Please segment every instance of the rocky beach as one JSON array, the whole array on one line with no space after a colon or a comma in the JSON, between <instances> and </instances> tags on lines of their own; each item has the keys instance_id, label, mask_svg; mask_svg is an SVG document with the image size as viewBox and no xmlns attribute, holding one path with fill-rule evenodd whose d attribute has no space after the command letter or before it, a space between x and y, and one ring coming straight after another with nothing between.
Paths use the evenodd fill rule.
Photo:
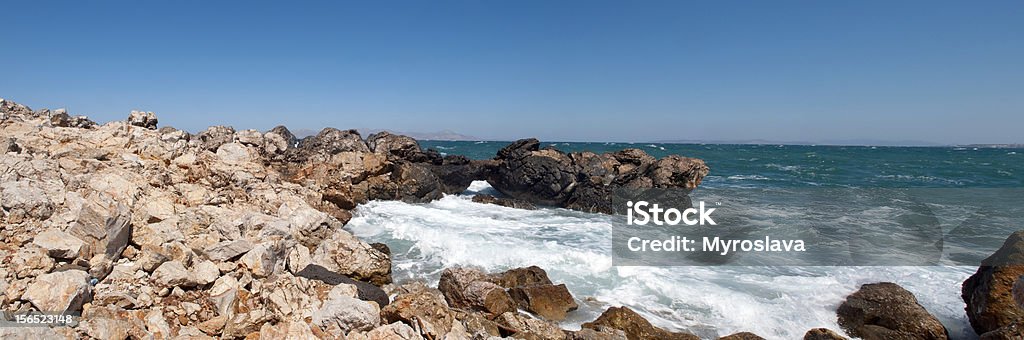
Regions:
<instances>
[{"instance_id":1,"label":"rocky beach","mask_svg":"<svg viewBox=\"0 0 1024 340\"><path fill-rule=\"evenodd\" d=\"M529 266L496 272L461 266L444 268L436 282L393 279L393 254L388 244L368 242L354 235L347 225L358 207L372 201L430 202L466 191L474 181L485 181L501 194L474 196L472 201L517 209L556 207L586 213L612 213L613 189L696 189L712 170L703 160L676 155L657 158L635 147L605 153L560 151L535 139L522 139L503 147L492 159L476 160L422 148L414 138L383 132L362 136L357 131L326 128L314 136L298 139L283 125L264 132L215 126L194 134L160 124L156 113L132 110L125 120L99 124L63 110L34 109L0 98L0 252L0 309L9 315L43 312L81 315L74 324L55 326L3 326L0 338L187 339L197 338L262 339L699 339L690 331L658 327L629 307L609 306L595 319L569 330L560 323L588 301L572 294L565 283L553 281L544 268ZM839 329L801 329L805 339L948 339L949 331L909 291L894 283L877 282L851 292L835 311ZM971 327L983 339L1024 339L1024 231L1013 234L963 285L962 298ZM720 339L762 339L762 335L742 331Z\"/></svg>"}]
</instances>

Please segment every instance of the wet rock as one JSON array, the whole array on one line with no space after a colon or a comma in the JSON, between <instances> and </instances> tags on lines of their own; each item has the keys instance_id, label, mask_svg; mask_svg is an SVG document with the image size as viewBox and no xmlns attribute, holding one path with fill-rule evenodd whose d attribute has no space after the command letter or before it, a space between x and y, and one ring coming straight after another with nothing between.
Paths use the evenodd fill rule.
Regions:
<instances>
[{"instance_id":1,"label":"wet rock","mask_svg":"<svg viewBox=\"0 0 1024 340\"><path fill-rule=\"evenodd\" d=\"M349 277L329 270L319 265L309 265L294 274L297 277L302 277L323 282L330 285L354 285L357 289L357 297L362 300L367 301L375 301L379 307L387 306L389 302L388 294L378 287L372 284L366 282L355 280Z\"/></svg>"},{"instance_id":2,"label":"wet rock","mask_svg":"<svg viewBox=\"0 0 1024 340\"><path fill-rule=\"evenodd\" d=\"M395 296L394 300L381 310L382 319L387 323L400 322L418 326L420 334L427 338L434 339L441 339L450 331L455 320L454 316L440 291L425 286L420 283L403 286L406 291Z\"/></svg>"},{"instance_id":3,"label":"wet rock","mask_svg":"<svg viewBox=\"0 0 1024 340\"><path fill-rule=\"evenodd\" d=\"M158 120L156 116L153 112L147 112L132 110L129 115L127 120L130 125L142 127L149 129L157 129Z\"/></svg>"},{"instance_id":4,"label":"wet rock","mask_svg":"<svg viewBox=\"0 0 1024 340\"><path fill-rule=\"evenodd\" d=\"M513 331L512 337L522 339L546 339L557 340L566 339L566 333L562 331L558 325L552 322L536 319L514 312L505 312L498 317L496 321L503 326Z\"/></svg>"},{"instance_id":5,"label":"wet rock","mask_svg":"<svg viewBox=\"0 0 1024 340\"><path fill-rule=\"evenodd\" d=\"M804 336L803 340L847 340L847 338L829 329L825 328L816 328L807 331Z\"/></svg>"},{"instance_id":6,"label":"wet rock","mask_svg":"<svg viewBox=\"0 0 1024 340\"><path fill-rule=\"evenodd\" d=\"M607 327L624 331L629 340L679 339L692 340L697 340L700 338L692 334L677 332L671 332L655 327L648 321L632 310L627 307L610 307L594 321L582 324L582 328L586 328L598 330L601 327Z\"/></svg>"},{"instance_id":7,"label":"wet rock","mask_svg":"<svg viewBox=\"0 0 1024 340\"><path fill-rule=\"evenodd\" d=\"M393 195L375 196L370 198L377 199L392 199L415 203L422 202L427 202L439 199L444 195L443 187L438 178L425 166L413 163L403 163L396 166L392 173L391 180L394 183L396 190Z\"/></svg>"},{"instance_id":8,"label":"wet rock","mask_svg":"<svg viewBox=\"0 0 1024 340\"><path fill-rule=\"evenodd\" d=\"M477 194L472 199L473 202L488 204L493 204L506 207L529 210L535 210L537 207L531 203L523 200L506 198L500 198L485 194Z\"/></svg>"},{"instance_id":9,"label":"wet rock","mask_svg":"<svg viewBox=\"0 0 1024 340\"><path fill-rule=\"evenodd\" d=\"M69 260L77 258L81 250L85 245L85 243L72 235L56 229L51 229L36 235L33 239L33 243L46 250L49 256L59 259L67 259Z\"/></svg>"},{"instance_id":10,"label":"wet rock","mask_svg":"<svg viewBox=\"0 0 1024 340\"><path fill-rule=\"evenodd\" d=\"M984 260L977 271L962 284L962 298L966 304L966 313L974 330L979 334L990 332L1012 324L1024 322L1024 310L1013 297L1013 289L1016 282L1024 273L1024 229L1011 234L1000 248L992 255Z\"/></svg>"},{"instance_id":11,"label":"wet rock","mask_svg":"<svg viewBox=\"0 0 1024 340\"><path fill-rule=\"evenodd\" d=\"M549 285L553 283L548 277L547 273L541 268L537 266L530 266L528 267L516 268L494 275L494 282L497 284L506 288L513 288L519 286L539 285L547 284Z\"/></svg>"},{"instance_id":12,"label":"wet rock","mask_svg":"<svg viewBox=\"0 0 1024 340\"><path fill-rule=\"evenodd\" d=\"M765 340L765 338L749 332L739 332L741 333L736 333L717 338L720 340Z\"/></svg>"},{"instance_id":13,"label":"wet rock","mask_svg":"<svg viewBox=\"0 0 1024 340\"><path fill-rule=\"evenodd\" d=\"M537 284L528 286L521 286L510 289L509 293L518 306L545 319L555 321L560 321L565 319L567 313L578 308L577 304L565 285Z\"/></svg>"},{"instance_id":14,"label":"wet rock","mask_svg":"<svg viewBox=\"0 0 1024 340\"><path fill-rule=\"evenodd\" d=\"M922 307L912 293L893 283L884 282L880 283L862 285L858 291L850 295L839 307L837 311L839 325L850 335L866 339L948 339L948 334L944 326L933 316Z\"/></svg>"},{"instance_id":15,"label":"wet rock","mask_svg":"<svg viewBox=\"0 0 1024 340\"><path fill-rule=\"evenodd\" d=\"M88 282L90 278L89 274L81 270L68 270L41 275L31 284L22 296L22 300L29 300L38 310L50 312L68 312L81 311L83 305L92 299L92 288Z\"/></svg>"},{"instance_id":16,"label":"wet rock","mask_svg":"<svg viewBox=\"0 0 1024 340\"><path fill-rule=\"evenodd\" d=\"M438 286L449 305L455 308L464 308L484 312L494 316L510 311L515 311L515 305L508 293L500 286L489 281L487 275L477 270L469 268L447 268L442 272Z\"/></svg>"},{"instance_id":17,"label":"wet rock","mask_svg":"<svg viewBox=\"0 0 1024 340\"><path fill-rule=\"evenodd\" d=\"M979 340L1019 340L1024 338L1024 323L1015 323L1013 324L1007 325L992 331L987 332L979 336Z\"/></svg>"},{"instance_id":18,"label":"wet rock","mask_svg":"<svg viewBox=\"0 0 1024 340\"><path fill-rule=\"evenodd\" d=\"M615 189L622 188L638 189L657 188L691 190L697 187L710 170L702 160L673 155L657 160L638 149L628 149L616 153L599 155L587 152L567 154L552 148L540 149L537 139L523 139L515 142L500 150L496 158L498 164L486 173L488 182L505 195L538 204L555 206L590 212L612 213L611 194Z\"/></svg>"}]
</instances>

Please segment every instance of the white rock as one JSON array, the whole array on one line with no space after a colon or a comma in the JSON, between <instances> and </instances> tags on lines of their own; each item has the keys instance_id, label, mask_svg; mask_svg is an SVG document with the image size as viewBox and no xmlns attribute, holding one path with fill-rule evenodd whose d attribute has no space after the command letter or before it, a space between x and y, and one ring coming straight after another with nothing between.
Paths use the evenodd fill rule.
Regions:
<instances>
[{"instance_id":1,"label":"white rock","mask_svg":"<svg viewBox=\"0 0 1024 340\"><path fill-rule=\"evenodd\" d=\"M224 241L207 248L204 252L210 260L220 262L228 260L243 254L253 249L253 245L248 240L240 240Z\"/></svg>"},{"instance_id":2,"label":"white rock","mask_svg":"<svg viewBox=\"0 0 1024 340\"><path fill-rule=\"evenodd\" d=\"M376 304L349 297L338 296L325 302L323 306L312 315L312 323L330 332L331 329L341 330L341 334L346 334L353 331L366 331L374 328L380 324L380 311Z\"/></svg>"},{"instance_id":3,"label":"white rock","mask_svg":"<svg viewBox=\"0 0 1024 340\"><path fill-rule=\"evenodd\" d=\"M50 229L40 233L33 239L33 243L46 250L50 256L59 259L74 259L78 257L81 250L85 243L76 237L58 229Z\"/></svg>"},{"instance_id":4,"label":"white rock","mask_svg":"<svg viewBox=\"0 0 1024 340\"><path fill-rule=\"evenodd\" d=\"M209 291L211 301L215 304L219 315L229 316L233 315L233 307L238 295L240 284L238 280L231 276L225 276L219 277Z\"/></svg>"},{"instance_id":5,"label":"white rock","mask_svg":"<svg viewBox=\"0 0 1024 340\"><path fill-rule=\"evenodd\" d=\"M253 161L254 157L249 151L249 149L240 143L227 143L218 147L216 154L219 160L224 163L230 165L240 165L251 162Z\"/></svg>"},{"instance_id":6,"label":"white rock","mask_svg":"<svg viewBox=\"0 0 1024 340\"><path fill-rule=\"evenodd\" d=\"M30 301L39 311L54 312L80 311L84 303L91 298L92 288L88 282L90 275L83 270L69 270L58 272L50 273L39 276L28 288L22 296L22 299Z\"/></svg>"},{"instance_id":7,"label":"white rock","mask_svg":"<svg viewBox=\"0 0 1024 340\"><path fill-rule=\"evenodd\" d=\"M15 223L24 218L31 218L44 220L50 217L53 213L55 208L53 202L48 198L43 190L32 184L27 181L10 182L0 183L0 205L4 209L8 211L9 221Z\"/></svg>"},{"instance_id":8,"label":"white rock","mask_svg":"<svg viewBox=\"0 0 1024 340\"><path fill-rule=\"evenodd\" d=\"M247 129L236 132L235 136L238 142L242 144L247 145L259 147L263 144L263 134L256 130L251 129Z\"/></svg>"},{"instance_id":9,"label":"white rock","mask_svg":"<svg viewBox=\"0 0 1024 340\"><path fill-rule=\"evenodd\" d=\"M184 265L179 261L167 261L162 264L153 271L151 279L160 287L173 287L189 283L189 274Z\"/></svg>"},{"instance_id":10,"label":"white rock","mask_svg":"<svg viewBox=\"0 0 1024 340\"><path fill-rule=\"evenodd\" d=\"M193 279L195 284L200 285L206 285L215 282L220 276L220 271L217 265L213 262L207 260L194 265L193 270Z\"/></svg>"},{"instance_id":11,"label":"white rock","mask_svg":"<svg viewBox=\"0 0 1024 340\"><path fill-rule=\"evenodd\" d=\"M368 340L406 340L423 339L413 328L401 322L396 322L385 326L379 327L368 332L366 334Z\"/></svg>"},{"instance_id":12,"label":"white rock","mask_svg":"<svg viewBox=\"0 0 1024 340\"><path fill-rule=\"evenodd\" d=\"M280 268L283 268L283 251L279 242L265 242L256 245L251 250L241 257L239 261L243 264L251 271L254 276L259 278L268 277Z\"/></svg>"}]
</instances>

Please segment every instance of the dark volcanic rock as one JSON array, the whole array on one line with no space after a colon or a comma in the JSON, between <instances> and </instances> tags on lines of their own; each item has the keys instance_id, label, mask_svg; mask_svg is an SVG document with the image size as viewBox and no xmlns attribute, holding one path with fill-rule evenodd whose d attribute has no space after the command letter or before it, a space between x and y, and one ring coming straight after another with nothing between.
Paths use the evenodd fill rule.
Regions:
<instances>
[{"instance_id":1,"label":"dark volcanic rock","mask_svg":"<svg viewBox=\"0 0 1024 340\"><path fill-rule=\"evenodd\" d=\"M506 198L500 198L484 194L477 194L472 199L473 202L488 204L493 204L506 207L530 210L534 210L538 208L535 205L529 202L523 200Z\"/></svg>"},{"instance_id":2,"label":"dark volcanic rock","mask_svg":"<svg viewBox=\"0 0 1024 340\"><path fill-rule=\"evenodd\" d=\"M387 306L389 303L388 295L380 288L372 284L354 279L342 274L333 272L319 265L310 264L294 274L297 277L303 277L309 279L321 281L330 285L347 284L353 285L357 287L358 299L366 301L374 301L381 307Z\"/></svg>"},{"instance_id":3,"label":"dark volcanic rock","mask_svg":"<svg viewBox=\"0 0 1024 340\"><path fill-rule=\"evenodd\" d=\"M430 164L428 167L440 181L444 192L450 194L456 194L465 191L471 184L475 180L482 180L488 178L500 162L491 160L475 161L470 161L464 157L460 156L447 156L442 160L442 164Z\"/></svg>"},{"instance_id":4,"label":"dark volcanic rock","mask_svg":"<svg viewBox=\"0 0 1024 340\"><path fill-rule=\"evenodd\" d=\"M607 213L613 213L611 194L618 188L641 189L653 188L691 190L697 187L710 170L702 160L673 155L658 160L638 149L628 149L613 153L600 155L589 152L582 152L567 154L552 148L540 148L537 139L523 139L509 145L499 151L495 160L499 162L487 175L488 182L496 189L509 196L538 204L564 207L581 211Z\"/></svg>"},{"instance_id":5,"label":"dark volcanic rock","mask_svg":"<svg viewBox=\"0 0 1024 340\"><path fill-rule=\"evenodd\" d=\"M1024 309L1013 296L1014 285L1024 273L1024 229L1010 235L999 250L983 261L977 272L967 279L962 286L962 297L966 304L966 312L972 326L978 334L994 331L1003 327L1024 322Z\"/></svg>"},{"instance_id":6,"label":"dark volcanic rock","mask_svg":"<svg viewBox=\"0 0 1024 340\"><path fill-rule=\"evenodd\" d=\"M366 142L370 151L387 155L389 159L397 159L408 160L414 158L422 152L418 142L414 139L408 136L392 134L386 131L383 131L378 133L372 134L367 137Z\"/></svg>"},{"instance_id":7,"label":"dark volcanic rock","mask_svg":"<svg viewBox=\"0 0 1024 340\"><path fill-rule=\"evenodd\" d=\"M1019 340L1024 339L1024 323L1017 323L1009 325L1000 328L980 335L979 340Z\"/></svg>"},{"instance_id":8,"label":"dark volcanic rock","mask_svg":"<svg viewBox=\"0 0 1024 340\"><path fill-rule=\"evenodd\" d=\"M692 334L677 332L671 332L655 327L647 320L632 310L627 307L610 307L594 321L582 324L582 328L599 330L603 327L608 327L624 331L629 340L651 340L668 339L697 340L700 338Z\"/></svg>"},{"instance_id":9,"label":"dark volcanic rock","mask_svg":"<svg viewBox=\"0 0 1024 340\"><path fill-rule=\"evenodd\" d=\"M806 332L803 339L806 340L847 340L847 338L842 336L835 332L826 328L816 328L810 330Z\"/></svg>"},{"instance_id":10,"label":"dark volcanic rock","mask_svg":"<svg viewBox=\"0 0 1024 340\"><path fill-rule=\"evenodd\" d=\"M922 307L912 293L893 283L884 282L863 285L860 290L848 296L846 300L840 305L837 311L839 325L845 329L848 334L868 340L875 339L948 339L948 333L942 324Z\"/></svg>"}]
</instances>

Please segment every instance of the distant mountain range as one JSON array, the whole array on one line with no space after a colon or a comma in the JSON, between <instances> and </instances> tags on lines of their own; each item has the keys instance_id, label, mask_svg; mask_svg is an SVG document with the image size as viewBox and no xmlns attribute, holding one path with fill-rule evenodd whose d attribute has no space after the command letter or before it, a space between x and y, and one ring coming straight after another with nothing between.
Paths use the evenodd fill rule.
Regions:
<instances>
[{"instance_id":1,"label":"distant mountain range","mask_svg":"<svg viewBox=\"0 0 1024 340\"><path fill-rule=\"evenodd\" d=\"M898 140L894 141L888 140L862 139L830 140L826 140L814 142L806 141L788 141L757 139L750 139L748 140L659 140L654 142L659 143L701 144L762 144L801 145L826 145L849 146L944 146L944 144L924 141L912 140Z\"/></svg>"},{"instance_id":2,"label":"distant mountain range","mask_svg":"<svg viewBox=\"0 0 1024 340\"><path fill-rule=\"evenodd\" d=\"M450 130L446 130L435 132L406 132L381 129L362 129L357 129L364 138L371 134L383 131L387 131L391 133L408 136L418 140L433 140L456 141L477 141L482 139L477 137L458 133ZM321 130L305 129L297 129L291 132L297 137L302 138L318 134Z\"/></svg>"}]
</instances>

